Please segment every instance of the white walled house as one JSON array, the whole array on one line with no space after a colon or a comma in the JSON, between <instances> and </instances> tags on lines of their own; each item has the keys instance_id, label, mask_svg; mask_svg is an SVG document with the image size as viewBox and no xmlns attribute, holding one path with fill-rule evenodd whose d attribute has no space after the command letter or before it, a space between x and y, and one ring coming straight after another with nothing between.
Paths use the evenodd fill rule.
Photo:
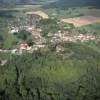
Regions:
<instances>
[{"instance_id":1,"label":"white walled house","mask_svg":"<svg viewBox=\"0 0 100 100\"><path fill-rule=\"evenodd\" d=\"M13 34L14 33L19 32L19 28L15 27L11 27L13 28L9 29L9 33Z\"/></svg>"}]
</instances>

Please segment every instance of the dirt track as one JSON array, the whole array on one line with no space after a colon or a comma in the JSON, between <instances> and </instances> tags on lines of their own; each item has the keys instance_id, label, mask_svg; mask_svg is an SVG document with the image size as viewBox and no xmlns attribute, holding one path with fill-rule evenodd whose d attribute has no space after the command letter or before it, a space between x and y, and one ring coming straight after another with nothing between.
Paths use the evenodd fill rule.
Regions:
<instances>
[{"instance_id":1,"label":"dirt track","mask_svg":"<svg viewBox=\"0 0 100 100\"><path fill-rule=\"evenodd\" d=\"M96 23L100 23L100 17L88 16L80 16L82 17L77 17L65 19L61 19L63 22L70 23L74 24L75 27L79 27L90 24Z\"/></svg>"}]
</instances>

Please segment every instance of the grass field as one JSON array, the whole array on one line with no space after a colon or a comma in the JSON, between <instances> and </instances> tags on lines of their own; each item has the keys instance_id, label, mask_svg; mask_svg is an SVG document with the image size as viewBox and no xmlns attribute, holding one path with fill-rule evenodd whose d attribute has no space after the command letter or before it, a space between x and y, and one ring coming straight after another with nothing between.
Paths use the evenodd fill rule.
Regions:
<instances>
[{"instance_id":1,"label":"grass field","mask_svg":"<svg viewBox=\"0 0 100 100\"><path fill-rule=\"evenodd\" d=\"M44 9L40 9L43 11L48 14L48 15L52 17L52 16L58 18L65 18L63 19L67 18L71 18L80 16L84 15L85 16L93 16L100 17L100 10L95 8L85 7L76 7L74 8L60 9L52 8Z\"/></svg>"},{"instance_id":2,"label":"grass field","mask_svg":"<svg viewBox=\"0 0 100 100\"><path fill-rule=\"evenodd\" d=\"M96 24L87 25L79 27L78 26L75 30L76 32L79 31L79 33L88 33L86 32L94 33L99 35L100 33L100 23L94 23Z\"/></svg>"}]
</instances>

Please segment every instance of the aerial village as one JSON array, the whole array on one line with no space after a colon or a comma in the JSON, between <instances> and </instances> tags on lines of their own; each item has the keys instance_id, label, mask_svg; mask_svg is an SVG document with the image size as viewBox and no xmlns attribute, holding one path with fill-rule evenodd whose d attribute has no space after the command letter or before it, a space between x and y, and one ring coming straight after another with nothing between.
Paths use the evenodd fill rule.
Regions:
<instances>
[{"instance_id":1,"label":"aerial village","mask_svg":"<svg viewBox=\"0 0 100 100\"><path fill-rule=\"evenodd\" d=\"M29 53L33 53L35 51L39 50L41 48L45 48L48 40L49 38L49 42L53 44L61 42L80 42L95 41L95 40L99 41L100 37L98 36L96 36L88 32L89 33L81 34L82 33L78 34L69 34L69 30L68 32L67 30L62 32L62 30L58 30L58 32L53 32L55 33L49 32L47 36L48 37L44 37L41 35L42 29L40 28L36 28L35 25L34 26L31 22L31 18L33 15L37 15L34 17L38 16L42 16L40 17L44 19L49 19L49 16L42 12L38 11L36 12L29 12L25 14L30 17L30 24L26 25L11 25L8 27L9 31L8 33L11 34L17 33L22 30L25 30L31 33L32 37L35 39L35 43L34 44L30 46L24 41L19 44L18 45L17 47L12 49L13 50L4 50L0 49L0 52L11 52L11 54L21 55L22 54L25 52ZM58 51L63 51L63 49L59 47L55 48L58 49L55 51L60 52ZM69 26L63 28L67 29L71 29L71 27Z\"/></svg>"}]
</instances>

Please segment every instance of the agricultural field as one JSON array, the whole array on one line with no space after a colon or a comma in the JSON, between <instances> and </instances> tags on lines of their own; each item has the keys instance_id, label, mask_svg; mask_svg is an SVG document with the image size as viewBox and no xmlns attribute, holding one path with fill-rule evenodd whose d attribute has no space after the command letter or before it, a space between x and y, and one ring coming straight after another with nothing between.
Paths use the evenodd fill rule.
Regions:
<instances>
[{"instance_id":1,"label":"agricultural field","mask_svg":"<svg viewBox=\"0 0 100 100\"><path fill-rule=\"evenodd\" d=\"M100 17L88 16L82 16L78 17L71 18L65 19L61 19L63 22L68 23L72 23L75 27L79 27L84 26L89 24L100 23Z\"/></svg>"}]
</instances>

